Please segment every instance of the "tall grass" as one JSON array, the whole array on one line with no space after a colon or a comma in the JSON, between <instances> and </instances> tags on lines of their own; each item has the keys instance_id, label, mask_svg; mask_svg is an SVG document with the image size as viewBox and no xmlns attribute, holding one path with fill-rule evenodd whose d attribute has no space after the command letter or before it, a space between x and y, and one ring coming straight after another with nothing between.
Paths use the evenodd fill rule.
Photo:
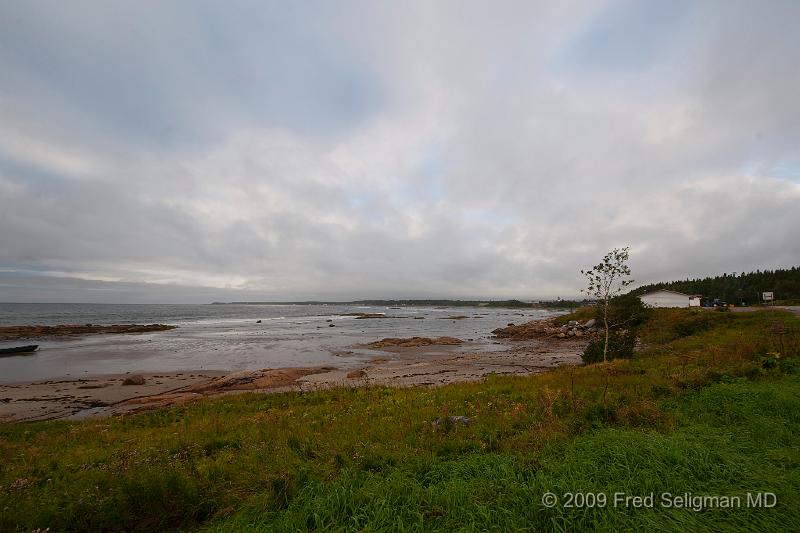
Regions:
<instances>
[{"instance_id":1,"label":"tall grass","mask_svg":"<svg viewBox=\"0 0 800 533\"><path fill-rule=\"evenodd\" d=\"M0 530L173 530L177 529L258 530L502 530L524 528L544 530L616 529L658 525L667 529L712 530L717 523L734 530L737 522L757 531L763 524L778 525L773 510L695 513L690 511L543 508L540 503L543 490L654 490L733 491L756 487L778 492L782 517L799 530L794 497L800 487L795 473L800 387L794 374L800 349L800 322L790 314L770 311L738 314L708 313L708 327L679 326L701 315L664 310L654 314L642 330L643 349L634 359L558 370L530 377L491 377L482 383L459 384L433 389L345 388L300 394L230 396L137 415L99 420L0 425ZM469 415L473 424L433 426L434 418L451 415ZM606 401L601 401L607 373L611 376Z\"/></svg>"},{"instance_id":2,"label":"tall grass","mask_svg":"<svg viewBox=\"0 0 800 533\"><path fill-rule=\"evenodd\" d=\"M471 453L456 457L414 459L375 471L348 469L338 479L329 482L313 481L303 486L286 510L271 510L252 501L234 516L209 525L208 531L298 531L304 530L401 531L592 531L650 530L673 531L788 531L800 524L800 477L794 467L800 459L795 436L800 428L800 381L795 376L768 383L719 384L673 403L668 407L680 417L683 426L669 434L605 427L538 451L484 454ZM732 509L706 509L664 508L661 494L740 496L744 506ZM605 494L607 505L566 509L564 494ZM746 508L746 492L775 492L779 504L774 508ZM655 495L653 507L626 506L623 499L614 504L615 493L631 496ZM549 509L540 503L547 491L559 496L561 504Z\"/></svg>"}]
</instances>

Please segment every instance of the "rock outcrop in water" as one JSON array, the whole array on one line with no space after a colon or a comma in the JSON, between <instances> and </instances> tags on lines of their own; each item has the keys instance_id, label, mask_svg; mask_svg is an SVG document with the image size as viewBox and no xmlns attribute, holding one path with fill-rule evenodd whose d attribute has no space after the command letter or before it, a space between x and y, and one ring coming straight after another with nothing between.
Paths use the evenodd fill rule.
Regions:
<instances>
[{"instance_id":1,"label":"rock outcrop in water","mask_svg":"<svg viewBox=\"0 0 800 533\"><path fill-rule=\"evenodd\" d=\"M374 313L356 312L351 313L346 313L341 316L351 316L357 319L363 319L384 318L388 317L383 313Z\"/></svg>"},{"instance_id":2,"label":"rock outcrop in water","mask_svg":"<svg viewBox=\"0 0 800 533\"><path fill-rule=\"evenodd\" d=\"M368 343L368 347L377 349L389 347L416 347L434 345L458 345L464 342L459 339L445 336L437 338L418 337L406 338L385 338L379 341Z\"/></svg>"},{"instance_id":3,"label":"rock outcrop in water","mask_svg":"<svg viewBox=\"0 0 800 533\"><path fill-rule=\"evenodd\" d=\"M66 325L44 326L39 325L23 326L0 326L0 341L49 337L96 334L119 334L153 332L175 329L177 326L161 324L139 325L107 325L86 324L82 325Z\"/></svg>"}]
</instances>

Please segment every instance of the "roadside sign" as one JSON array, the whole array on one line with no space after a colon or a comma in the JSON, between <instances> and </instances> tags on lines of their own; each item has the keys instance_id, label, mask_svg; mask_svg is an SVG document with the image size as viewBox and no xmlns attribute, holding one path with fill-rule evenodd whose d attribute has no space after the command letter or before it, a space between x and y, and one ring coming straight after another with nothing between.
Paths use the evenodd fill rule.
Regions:
<instances>
[{"instance_id":1,"label":"roadside sign","mask_svg":"<svg viewBox=\"0 0 800 533\"><path fill-rule=\"evenodd\" d=\"M764 292L763 291L762 296L763 301L772 301L774 300L774 296L773 292Z\"/></svg>"}]
</instances>

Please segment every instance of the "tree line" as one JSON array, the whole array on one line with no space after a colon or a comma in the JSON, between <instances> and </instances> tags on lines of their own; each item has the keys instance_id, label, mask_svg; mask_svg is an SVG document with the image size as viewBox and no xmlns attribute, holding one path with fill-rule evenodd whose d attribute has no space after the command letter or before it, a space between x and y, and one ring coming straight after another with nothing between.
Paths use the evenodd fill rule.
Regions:
<instances>
[{"instance_id":1,"label":"tree line","mask_svg":"<svg viewBox=\"0 0 800 533\"><path fill-rule=\"evenodd\" d=\"M763 270L747 273L727 273L713 277L690 279L680 281L662 282L642 286L630 292L637 295L661 289L671 290L688 294L701 294L704 300L718 299L738 305L748 305L761 302L762 292L774 292L775 300L789 300L800 299L800 266L786 269Z\"/></svg>"}]
</instances>

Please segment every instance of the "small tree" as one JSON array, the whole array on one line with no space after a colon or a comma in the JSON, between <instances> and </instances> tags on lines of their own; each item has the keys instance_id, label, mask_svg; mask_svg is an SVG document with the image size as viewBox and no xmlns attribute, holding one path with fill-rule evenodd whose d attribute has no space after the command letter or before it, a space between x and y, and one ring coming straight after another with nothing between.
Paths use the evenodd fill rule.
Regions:
<instances>
[{"instance_id":1,"label":"small tree","mask_svg":"<svg viewBox=\"0 0 800 533\"><path fill-rule=\"evenodd\" d=\"M632 274L627 264L629 257L629 247L615 248L604 256L602 262L587 271L581 270L582 274L587 278L588 288L581 291L598 300L601 310L605 334L603 349L603 361L606 362L609 344L610 331L609 316L610 301L634 281L627 278Z\"/></svg>"}]
</instances>

